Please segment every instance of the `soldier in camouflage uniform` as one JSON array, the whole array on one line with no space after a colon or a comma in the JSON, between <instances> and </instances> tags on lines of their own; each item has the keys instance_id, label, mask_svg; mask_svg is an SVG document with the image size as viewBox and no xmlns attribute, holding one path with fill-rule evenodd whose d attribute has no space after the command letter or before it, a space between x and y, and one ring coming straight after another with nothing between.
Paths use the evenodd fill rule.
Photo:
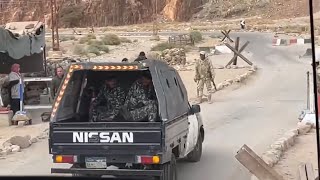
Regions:
<instances>
[{"instance_id":1,"label":"soldier in camouflage uniform","mask_svg":"<svg viewBox=\"0 0 320 180\"><path fill-rule=\"evenodd\" d=\"M212 83L215 77L215 74L213 66L210 60L206 57L206 53L203 51L201 51L200 54L200 59L197 60L195 66L195 75L194 80L197 84L197 93L198 91L197 98L197 103L201 103L203 94L204 84L206 84L208 95L208 102L211 103L212 103L212 98L211 92L212 94L212 88L211 81Z\"/></svg>"},{"instance_id":2,"label":"soldier in camouflage uniform","mask_svg":"<svg viewBox=\"0 0 320 180\"><path fill-rule=\"evenodd\" d=\"M92 120L95 121L112 121L119 113L119 112L125 101L125 93L123 89L118 85L117 80L115 76L111 76L106 79L106 83L98 94L96 99L93 102L93 107Z\"/></svg>"},{"instance_id":3,"label":"soldier in camouflage uniform","mask_svg":"<svg viewBox=\"0 0 320 180\"><path fill-rule=\"evenodd\" d=\"M157 108L158 106L156 97L155 92L153 87L151 75L148 73L144 73L142 77L133 84L130 89L127 96L124 107L122 110L122 114L123 114L126 120L131 121L139 122L143 121L147 121L152 122L156 121L158 109Z\"/></svg>"}]
</instances>

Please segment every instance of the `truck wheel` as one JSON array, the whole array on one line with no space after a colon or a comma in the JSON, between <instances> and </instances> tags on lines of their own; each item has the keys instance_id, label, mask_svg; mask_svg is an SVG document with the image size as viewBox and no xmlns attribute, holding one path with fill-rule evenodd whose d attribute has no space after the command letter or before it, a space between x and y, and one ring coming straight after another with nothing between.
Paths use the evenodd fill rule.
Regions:
<instances>
[{"instance_id":1,"label":"truck wheel","mask_svg":"<svg viewBox=\"0 0 320 180\"><path fill-rule=\"evenodd\" d=\"M171 160L172 161L168 162L162 166L163 172L163 176L161 177L156 178L156 180L175 180L179 179L177 177L177 171L176 158L174 154L172 154Z\"/></svg>"},{"instance_id":2,"label":"truck wheel","mask_svg":"<svg viewBox=\"0 0 320 180\"><path fill-rule=\"evenodd\" d=\"M199 133L197 143L195 147L187 156L187 160L191 162L199 162L201 158L202 154L202 136L200 132Z\"/></svg>"}]
</instances>

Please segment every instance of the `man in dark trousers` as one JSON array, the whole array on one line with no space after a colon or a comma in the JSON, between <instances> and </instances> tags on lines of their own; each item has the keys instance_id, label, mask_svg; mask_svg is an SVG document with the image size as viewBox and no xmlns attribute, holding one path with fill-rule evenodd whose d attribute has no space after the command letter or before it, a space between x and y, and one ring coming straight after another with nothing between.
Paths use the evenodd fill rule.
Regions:
<instances>
[{"instance_id":1,"label":"man in dark trousers","mask_svg":"<svg viewBox=\"0 0 320 180\"><path fill-rule=\"evenodd\" d=\"M20 110L20 100L21 96L20 96L23 91L24 90L20 89L20 83L19 85L20 79L23 83L23 79L21 74L20 73L20 65L18 64L13 64L11 68L11 71L9 75L9 86L10 92L9 90L10 103L10 107L14 114L18 111ZM22 92L19 91L23 90L22 91Z\"/></svg>"},{"instance_id":2,"label":"man in dark trousers","mask_svg":"<svg viewBox=\"0 0 320 180\"><path fill-rule=\"evenodd\" d=\"M62 67L58 67L57 69L56 67L56 76L52 79L50 91L51 91L51 96L52 100L54 100L56 96L61 83L64 76L64 71Z\"/></svg>"},{"instance_id":3,"label":"man in dark trousers","mask_svg":"<svg viewBox=\"0 0 320 180\"><path fill-rule=\"evenodd\" d=\"M135 62L139 62L143 60L146 60L147 58L145 54L146 53L142 51L141 53L140 51L138 58L133 61Z\"/></svg>"}]
</instances>

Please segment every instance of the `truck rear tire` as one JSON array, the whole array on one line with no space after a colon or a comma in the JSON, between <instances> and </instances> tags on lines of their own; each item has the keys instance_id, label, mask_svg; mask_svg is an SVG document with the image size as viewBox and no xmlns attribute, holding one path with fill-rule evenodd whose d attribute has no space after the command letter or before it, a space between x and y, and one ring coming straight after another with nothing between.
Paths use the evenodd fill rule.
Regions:
<instances>
[{"instance_id":1,"label":"truck rear tire","mask_svg":"<svg viewBox=\"0 0 320 180\"><path fill-rule=\"evenodd\" d=\"M202 136L200 132L199 133L197 143L195 147L187 156L187 160L191 162L199 162L201 160L202 152Z\"/></svg>"},{"instance_id":2,"label":"truck rear tire","mask_svg":"<svg viewBox=\"0 0 320 180\"><path fill-rule=\"evenodd\" d=\"M177 177L177 169L176 158L174 154L172 154L171 161L166 163L167 164L162 165L163 172L163 176L161 177L156 178L156 180L175 180L179 179Z\"/></svg>"}]
</instances>

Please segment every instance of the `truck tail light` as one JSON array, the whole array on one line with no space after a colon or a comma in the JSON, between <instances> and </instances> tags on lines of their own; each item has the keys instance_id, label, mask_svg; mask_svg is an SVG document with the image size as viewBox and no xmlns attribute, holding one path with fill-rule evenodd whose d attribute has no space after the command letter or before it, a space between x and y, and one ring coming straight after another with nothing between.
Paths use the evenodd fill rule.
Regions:
<instances>
[{"instance_id":1,"label":"truck tail light","mask_svg":"<svg viewBox=\"0 0 320 180\"><path fill-rule=\"evenodd\" d=\"M159 164L160 162L160 157L158 156L137 156L137 162L141 164Z\"/></svg>"},{"instance_id":2,"label":"truck tail light","mask_svg":"<svg viewBox=\"0 0 320 180\"><path fill-rule=\"evenodd\" d=\"M56 155L54 158L54 163L68 163L72 164L78 161L76 160L78 159L77 156L71 155Z\"/></svg>"}]
</instances>

